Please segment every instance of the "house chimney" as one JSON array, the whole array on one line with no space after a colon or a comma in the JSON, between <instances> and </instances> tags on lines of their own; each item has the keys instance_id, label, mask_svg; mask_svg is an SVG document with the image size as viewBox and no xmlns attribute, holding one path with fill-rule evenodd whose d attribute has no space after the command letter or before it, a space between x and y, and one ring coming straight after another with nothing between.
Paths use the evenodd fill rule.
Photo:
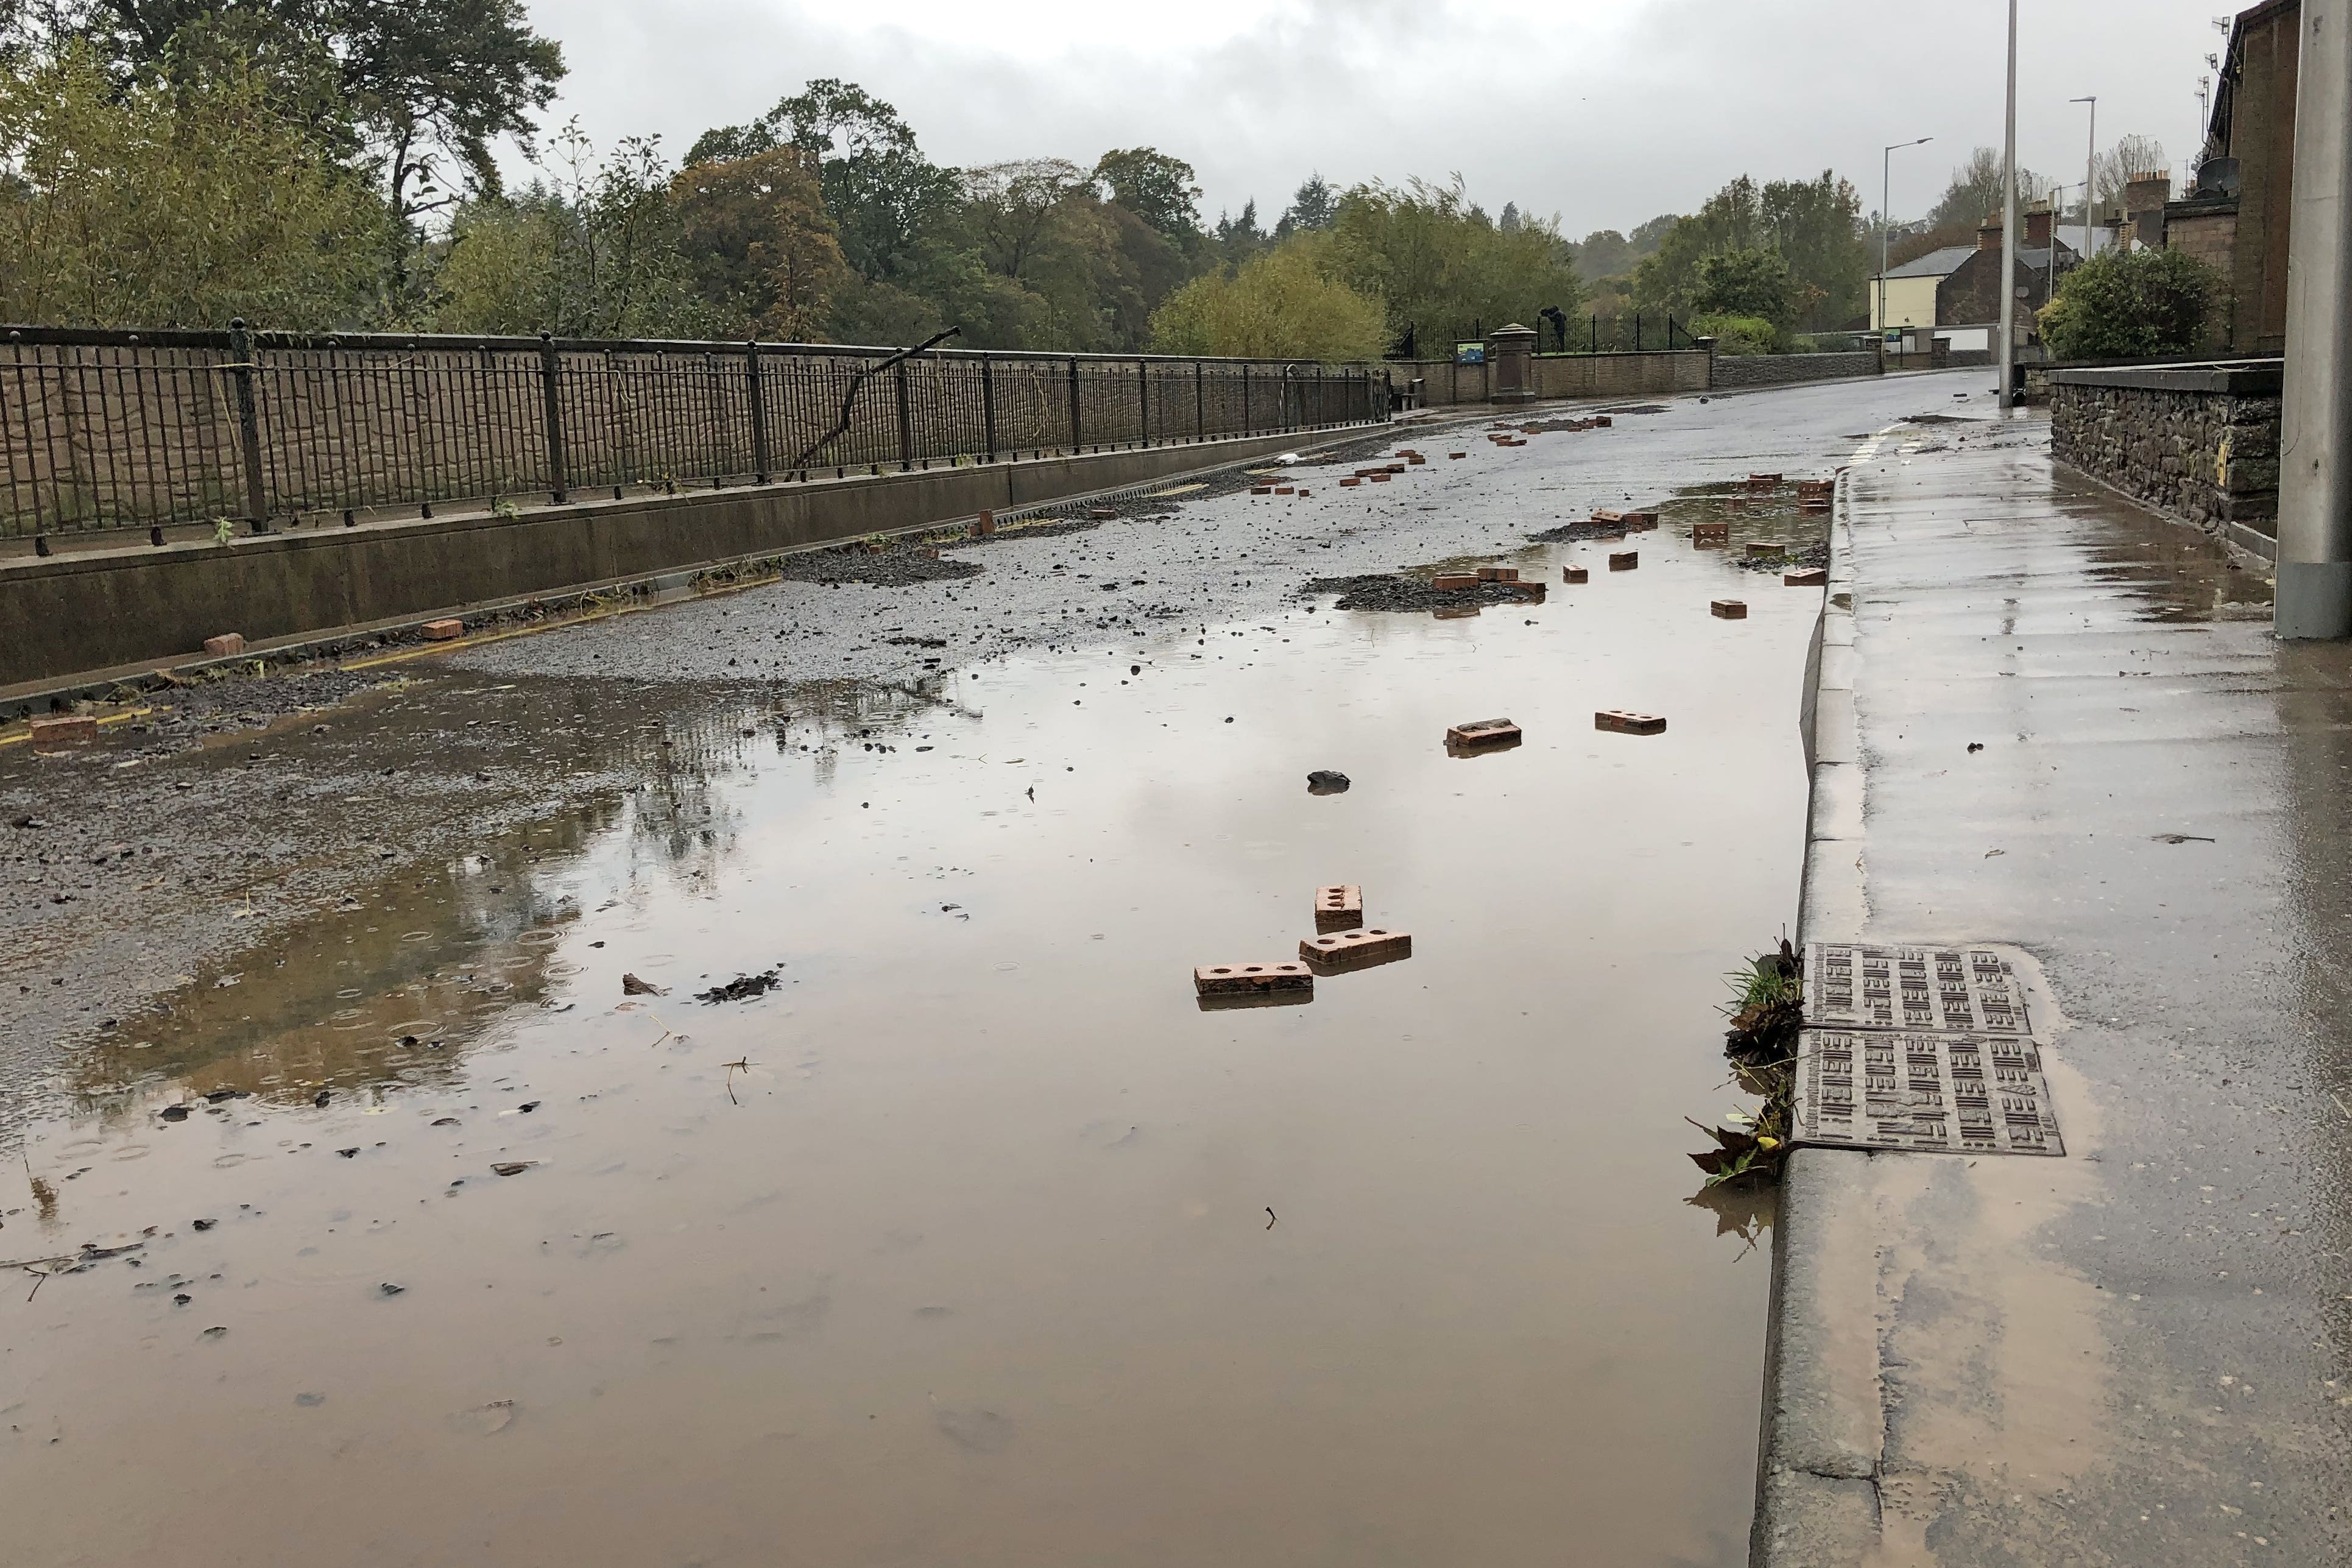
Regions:
<instances>
[{"instance_id":1,"label":"house chimney","mask_svg":"<svg viewBox=\"0 0 2352 1568\"><path fill-rule=\"evenodd\" d=\"M1986 218L1977 230L1977 247L1979 251L1999 251L2002 247L2003 223L1999 216Z\"/></svg>"},{"instance_id":2,"label":"house chimney","mask_svg":"<svg viewBox=\"0 0 2352 1568\"><path fill-rule=\"evenodd\" d=\"M2172 183L2168 174L2158 172L2127 174L2123 200L2125 215L2129 218L2141 213L2159 209L2171 200Z\"/></svg>"},{"instance_id":3,"label":"house chimney","mask_svg":"<svg viewBox=\"0 0 2352 1568\"><path fill-rule=\"evenodd\" d=\"M2028 247L2040 248L2049 247L2051 240L2053 214L2048 207L2040 207L2027 213L2024 243Z\"/></svg>"}]
</instances>

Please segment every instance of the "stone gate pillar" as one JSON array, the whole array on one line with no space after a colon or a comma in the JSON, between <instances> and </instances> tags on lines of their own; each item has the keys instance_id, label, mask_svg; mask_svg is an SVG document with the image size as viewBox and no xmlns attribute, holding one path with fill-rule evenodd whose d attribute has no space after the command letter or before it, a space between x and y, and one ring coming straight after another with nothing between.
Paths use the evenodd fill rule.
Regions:
<instances>
[{"instance_id":1,"label":"stone gate pillar","mask_svg":"<svg viewBox=\"0 0 2352 1568\"><path fill-rule=\"evenodd\" d=\"M1487 355L1492 382L1491 399L1497 404L1517 404L1533 402L1537 396L1532 359L1538 333L1523 325L1514 323L1496 329L1489 337Z\"/></svg>"}]
</instances>

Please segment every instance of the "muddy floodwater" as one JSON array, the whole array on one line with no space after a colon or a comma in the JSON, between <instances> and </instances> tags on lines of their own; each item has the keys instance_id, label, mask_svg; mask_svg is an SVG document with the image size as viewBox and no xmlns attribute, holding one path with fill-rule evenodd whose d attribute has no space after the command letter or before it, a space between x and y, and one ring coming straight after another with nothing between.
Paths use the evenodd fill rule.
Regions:
<instances>
[{"instance_id":1,"label":"muddy floodwater","mask_svg":"<svg viewBox=\"0 0 2352 1568\"><path fill-rule=\"evenodd\" d=\"M592 716L620 786L422 868L407 865L294 931L195 975L70 1062L0 1184L5 1258L61 1261L0 1275L0 1504L11 1564L1732 1564L1745 1560L1770 1250L1759 1199L1700 1204L1689 1126L1740 1101L1719 1050L1725 972L1794 921L1805 791L1797 702L1819 595L1697 549L1677 512L1654 533L1503 552L1549 595L1461 618L1305 608L988 661L908 684L673 700ZM1192 966L1294 959L1327 883L1360 885L1369 924L1412 932L1411 959L1320 980L1308 1005L1203 1011ZM528 700L534 679L419 668L415 686L365 700L352 719L396 735L413 704ZM1449 756L1447 726L1501 716L1525 731L1516 749ZM1659 736L1597 732L1600 708L1666 716ZM1313 769L1348 773L1345 794L1309 795Z\"/></svg>"}]
</instances>

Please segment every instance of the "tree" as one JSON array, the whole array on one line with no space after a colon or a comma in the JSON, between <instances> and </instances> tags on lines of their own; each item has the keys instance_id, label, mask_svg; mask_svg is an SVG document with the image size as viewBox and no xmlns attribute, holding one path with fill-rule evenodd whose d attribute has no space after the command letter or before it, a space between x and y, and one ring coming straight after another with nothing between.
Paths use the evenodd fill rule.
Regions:
<instances>
[{"instance_id":1,"label":"tree","mask_svg":"<svg viewBox=\"0 0 2352 1568\"><path fill-rule=\"evenodd\" d=\"M737 329L773 339L803 342L822 332L832 297L847 271L811 159L798 147L782 147L740 159L692 164L674 178L670 192L678 208L679 243L702 300Z\"/></svg>"},{"instance_id":2,"label":"tree","mask_svg":"<svg viewBox=\"0 0 2352 1568\"><path fill-rule=\"evenodd\" d=\"M352 118L380 156L385 195L400 233L410 236L420 215L457 201L461 190L496 191L499 179L489 147L501 135L530 142L532 113L549 106L564 69L559 45L531 31L522 0L253 0L226 7L212 0L56 0L35 14L51 42L75 37L93 45L121 72L185 58L179 47L194 29L226 27L245 39L250 68L267 75L276 62L314 54L332 62Z\"/></svg>"},{"instance_id":3,"label":"tree","mask_svg":"<svg viewBox=\"0 0 2352 1568\"><path fill-rule=\"evenodd\" d=\"M1704 258L1698 264L1696 283L1689 303L1698 312L1760 319L1781 330L1790 325L1798 312L1798 286L1785 259L1777 251L1766 248L1747 248Z\"/></svg>"},{"instance_id":4,"label":"tree","mask_svg":"<svg viewBox=\"0 0 2352 1568\"><path fill-rule=\"evenodd\" d=\"M1524 221L1515 202L1507 202L1496 222L1496 226L1500 231L1507 234L1518 232Z\"/></svg>"},{"instance_id":5,"label":"tree","mask_svg":"<svg viewBox=\"0 0 2352 1568\"><path fill-rule=\"evenodd\" d=\"M1826 170L1813 181L1775 181L1760 186L1746 174L1729 183L1694 215L1676 220L1664 234L1656 251L1635 267L1633 296L1640 309L1687 312L1709 308L1703 298L1702 268L1709 258L1769 251L1783 261L1792 287L1786 308L1766 317L1784 328L1803 318L1816 323L1841 321L1861 310L1871 260L1862 237L1859 196L1851 184Z\"/></svg>"},{"instance_id":6,"label":"tree","mask_svg":"<svg viewBox=\"0 0 2352 1568\"><path fill-rule=\"evenodd\" d=\"M1986 221L1999 221L2004 212L2003 163L2000 150L1980 145L1973 150L1967 162L1954 169L1946 191L1928 215L1928 227L1942 234L1966 237ZM2019 207L2021 214L2032 197L2053 184L2021 165L2018 171Z\"/></svg>"},{"instance_id":7,"label":"tree","mask_svg":"<svg viewBox=\"0 0 2352 1568\"><path fill-rule=\"evenodd\" d=\"M1286 237L1292 232L1315 232L1330 228L1336 216L1339 194L1316 171L1296 189L1290 206L1277 221L1276 235Z\"/></svg>"},{"instance_id":8,"label":"tree","mask_svg":"<svg viewBox=\"0 0 2352 1568\"><path fill-rule=\"evenodd\" d=\"M1572 249L1546 220L1525 220L1517 232L1505 233L1475 211L1458 175L1444 187L1414 179L1400 189L1376 184L1354 187L1342 198L1333 227L1332 275L1386 306L1391 343L1401 349L1410 342L1417 351L1513 321L1532 322L1548 305L1569 314L1580 313L1584 293L1572 263Z\"/></svg>"},{"instance_id":9,"label":"tree","mask_svg":"<svg viewBox=\"0 0 2352 1568\"><path fill-rule=\"evenodd\" d=\"M465 204L454 213L449 236L431 251L432 325L444 331L618 338L707 336L733 325L700 300L679 242L679 210L670 197L671 173L652 139L626 139L602 163L575 122L557 135L553 174L515 195L486 195Z\"/></svg>"},{"instance_id":10,"label":"tree","mask_svg":"<svg viewBox=\"0 0 2352 1568\"><path fill-rule=\"evenodd\" d=\"M2170 165L2161 142L2150 137L2129 133L2094 159L2094 180L2100 205L2119 210L2127 184L2136 177L2169 173Z\"/></svg>"},{"instance_id":11,"label":"tree","mask_svg":"<svg viewBox=\"0 0 2352 1568\"><path fill-rule=\"evenodd\" d=\"M1107 152L1097 163L1093 176L1111 198L1159 233L1180 243L1196 240L1202 232L1197 203L1201 195L1192 165L1149 147Z\"/></svg>"},{"instance_id":12,"label":"tree","mask_svg":"<svg viewBox=\"0 0 2352 1568\"><path fill-rule=\"evenodd\" d=\"M257 73L237 59L194 58L118 69L90 46L70 42L57 53L30 52L0 78L0 305L6 320L122 327L219 327L236 315L270 328L318 330L355 325L368 311L390 225L382 199L315 129L335 98L331 77L299 86Z\"/></svg>"},{"instance_id":13,"label":"tree","mask_svg":"<svg viewBox=\"0 0 2352 1568\"><path fill-rule=\"evenodd\" d=\"M687 163L735 160L790 144L816 159L826 208L838 226L840 245L847 265L864 279L901 287L934 264L942 229L955 219L961 192L958 172L935 166L920 152L914 134L893 108L853 83L825 78L813 81L749 125L715 128L698 138L688 153Z\"/></svg>"},{"instance_id":14,"label":"tree","mask_svg":"<svg viewBox=\"0 0 2352 1568\"><path fill-rule=\"evenodd\" d=\"M1377 358L1386 341L1384 312L1380 300L1345 284L1328 272L1331 247L1326 236L1303 233L1276 249L1248 260L1231 276L1214 273L1193 279L1176 290L1151 318L1151 346L1156 352L1335 362Z\"/></svg>"},{"instance_id":15,"label":"tree","mask_svg":"<svg viewBox=\"0 0 2352 1568\"><path fill-rule=\"evenodd\" d=\"M2209 317L2223 294L2223 280L2215 269L2183 252L2168 249L2110 250L2101 253L2064 275L2056 296L2039 314L2043 342L2060 359L2141 357L2189 352L2200 344Z\"/></svg>"},{"instance_id":16,"label":"tree","mask_svg":"<svg viewBox=\"0 0 2352 1568\"><path fill-rule=\"evenodd\" d=\"M1260 226L1254 197L1246 201L1239 218L1234 218L1222 212L1213 230L1216 247L1228 270L1238 267L1265 249L1270 237Z\"/></svg>"}]
</instances>

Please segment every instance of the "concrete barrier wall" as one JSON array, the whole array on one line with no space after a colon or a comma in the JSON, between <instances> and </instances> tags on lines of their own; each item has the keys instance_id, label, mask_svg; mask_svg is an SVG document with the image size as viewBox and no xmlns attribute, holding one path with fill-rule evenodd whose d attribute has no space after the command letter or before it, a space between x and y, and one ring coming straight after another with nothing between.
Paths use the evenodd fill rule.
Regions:
<instances>
[{"instance_id":1,"label":"concrete barrier wall","mask_svg":"<svg viewBox=\"0 0 2352 1568\"><path fill-rule=\"evenodd\" d=\"M1708 355L1696 350L1597 354L1535 355L1532 361L1534 386L1539 398L1644 396L1708 391ZM1425 407L1484 404L1491 394L1491 366L1462 365L1447 361L1391 361L1387 367L1397 384L1419 378Z\"/></svg>"},{"instance_id":2,"label":"concrete barrier wall","mask_svg":"<svg viewBox=\"0 0 2352 1568\"><path fill-rule=\"evenodd\" d=\"M1754 355L1718 355L1713 366L1713 386L1719 391L1799 384L1813 381L1877 375L1881 373L1878 353L1872 352L1832 353Z\"/></svg>"},{"instance_id":3,"label":"concrete barrier wall","mask_svg":"<svg viewBox=\"0 0 2352 1568\"><path fill-rule=\"evenodd\" d=\"M211 542L123 547L0 563L0 689L125 667L194 659L207 637L235 630L255 644L582 589L612 581L969 517L982 509L1015 508L1126 486L1380 430L1368 426L1124 451L541 509L511 515L378 522Z\"/></svg>"}]
</instances>

